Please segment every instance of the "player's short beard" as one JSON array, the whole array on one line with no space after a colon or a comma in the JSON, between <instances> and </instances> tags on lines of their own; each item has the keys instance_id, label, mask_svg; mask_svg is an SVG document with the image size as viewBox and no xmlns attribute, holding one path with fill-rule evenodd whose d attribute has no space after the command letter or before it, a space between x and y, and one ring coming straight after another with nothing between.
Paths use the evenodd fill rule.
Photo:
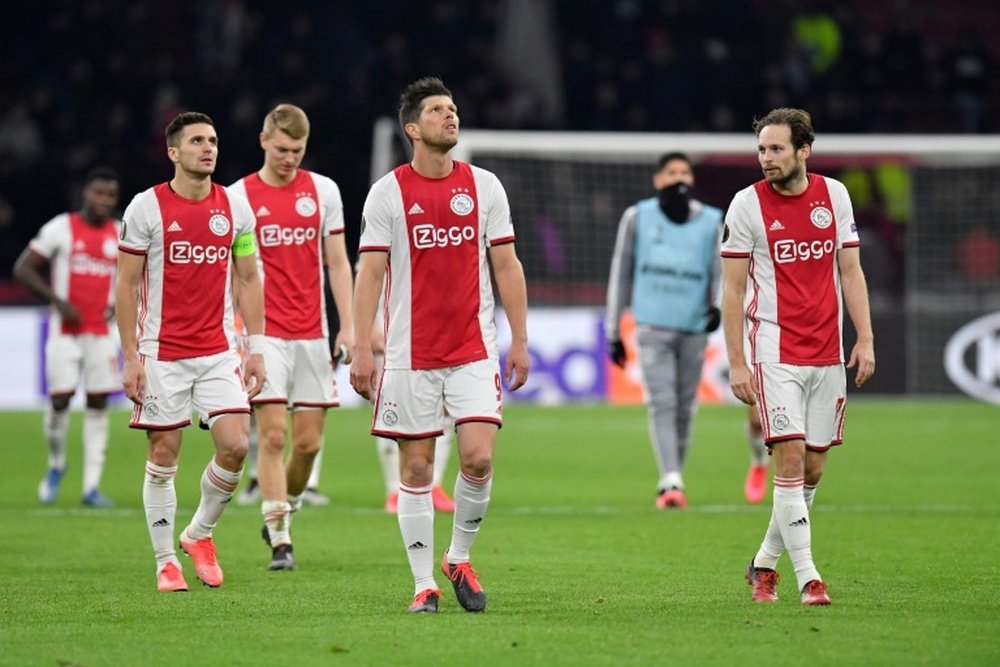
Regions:
<instances>
[{"instance_id":1,"label":"player's short beard","mask_svg":"<svg viewBox=\"0 0 1000 667\"><path fill-rule=\"evenodd\" d=\"M458 142L457 136L453 138L444 135L439 141L429 141L425 138L424 141L425 145L436 152L445 153L452 149Z\"/></svg>"},{"instance_id":2,"label":"player's short beard","mask_svg":"<svg viewBox=\"0 0 1000 667\"><path fill-rule=\"evenodd\" d=\"M780 189L788 189L788 187L802 178L804 167L802 162L796 158L793 166L788 173L770 181L771 185Z\"/></svg>"}]
</instances>

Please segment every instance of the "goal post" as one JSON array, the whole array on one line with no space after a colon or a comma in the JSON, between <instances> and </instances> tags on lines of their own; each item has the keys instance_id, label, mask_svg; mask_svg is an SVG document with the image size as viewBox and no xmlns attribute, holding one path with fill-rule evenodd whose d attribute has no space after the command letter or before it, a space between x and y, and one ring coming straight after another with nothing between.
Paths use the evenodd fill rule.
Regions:
<instances>
[{"instance_id":1,"label":"goal post","mask_svg":"<svg viewBox=\"0 0 1000 667\"><path fill-rule=\"evenodd\" d=\"M871 296L879 369L871 384L878 393L949 394L959 392L944 368L944 349L954 332L970 321L1000 309L1000 270L996 253L1000 245L1000 135L818 135L808 169L842 180L850 190L862 241L862 257ZM644 133L526 131L463 129L453 155L497 173L508 193L518 239L518 253L526 270L531 308L603 308L611 256L620 215L629 204L653 195L651 179L657 157L669 151L687 152L695 167L694 197L725 210L735 192L760 178L754 134ZM376 122L372 169L373 180L407 159L407 149L394 119ZM1000 383L1000 359L976 359L974 350L966 355L966 367L987 383ZM848 324L845 340L849 350L854 338ZM985 348L1000 353L1000 343Z\"/></svg>"}]
</instances>

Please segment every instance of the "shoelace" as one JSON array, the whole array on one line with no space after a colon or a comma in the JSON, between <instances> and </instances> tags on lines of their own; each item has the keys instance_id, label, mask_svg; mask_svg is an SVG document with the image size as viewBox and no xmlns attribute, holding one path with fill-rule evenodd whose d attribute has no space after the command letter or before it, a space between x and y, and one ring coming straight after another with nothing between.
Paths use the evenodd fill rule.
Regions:
<instances>
[{"instance_id":1,"label":"shoelace","mask_svg":"<svg viewBox=\"0 0 1000 667\"><path fill-rule=\"evenodd\" d=\"M453 569L449 575L449 579L457 583L464 580L473 590L478 592L481 588L478 583L477 574L469 562L449 565Z\"/></svg>"},{"instance_id":2,"label":"shoelace","mask_svg":"<svg viewBox=\"0 0 1000 667\"><path fill-rule=\"evenodd\" d=\"M818 595L826 593L826 588L825 584L821 581L816 580L811 582L807 585L805 590L806 594L813 595Z\"/></svg>"},{"instance_id":3,"label":"shoelace","mask_svg":"<svg viewBox=\"0 0 1000 667\"><path fill-rule=\"evenodd\" d=\"M437 589L426 589L417 594L414 600L413 604L421 604L425 603L430 596L433 595L440 597L442 596L442 591Z\"/></svg>"},{"instance_id":4,"label":"shoelace","mask_svg":"<svg viewBox=\"0 0 1000 667\"><path fill-rule=\"evenodd\" d=\"M755 573L755 588L773 587L780 582L780 576L776 571L774 572L763 571Z\"/></svg>"}]
</instances>

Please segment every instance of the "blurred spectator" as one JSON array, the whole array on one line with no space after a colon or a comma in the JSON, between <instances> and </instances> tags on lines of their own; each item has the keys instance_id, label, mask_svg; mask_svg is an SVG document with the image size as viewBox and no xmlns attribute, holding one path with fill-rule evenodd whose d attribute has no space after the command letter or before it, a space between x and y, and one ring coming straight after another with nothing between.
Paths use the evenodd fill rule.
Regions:
<instances>
[{"instance_id":1,"label":"blurred spectator","mask_svg":"<svg viewBox=\"0 0 1000 667\"><path fill-rule=\"evenodd\" d=\"M147 183L164 179L162 118L194 106L228 126L219 178L232 180L256 166L256 120L279 101L293 102L324 121L323 132L312 138L308 165L330 174L342 186L349 247L353 247L368 182L373 120L396 109L395 92L420 75L437 75L453 83L464 126L629 131L743 131L754 114L805 95L819 125L838 132L983 132L1000 113L1000 90L992 74L999 52L1000 4L973 0L880 3L773 0L664 0L656 3L637 0L429 0L414 13L412 3L395 0L362 3L256 2L249 0L207 0L197 3L79 1L47 4L44 11L20 11L0 25L0 74L5 102L0 107L0 188L12 221L4 230L6 247L23 248L42 222L59 211L61 199L51 197L52 187L71 189L87 169L99 160L121 171L123 201ZM797 74L787 68L787 36L795 35L804 68ZM0 279L9 277L14 257L0 252Z\"/></svg>"}]
</instances>

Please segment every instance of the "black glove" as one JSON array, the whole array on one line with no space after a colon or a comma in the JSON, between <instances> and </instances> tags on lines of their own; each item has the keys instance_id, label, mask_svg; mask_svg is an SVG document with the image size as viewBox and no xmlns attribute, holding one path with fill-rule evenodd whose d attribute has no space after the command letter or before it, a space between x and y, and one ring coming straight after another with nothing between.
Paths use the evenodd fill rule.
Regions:
<instances>
[{"instance_id":1,"label":"black glove","mask_svg":"<svg viewBox=\"0 0 1000 667\"><path fill-rule=\"evenodd\" d=\"M611 340L609 343L609 357L616 365L622 368L625 368L626 355L625 346L621 340Z\"/></svg>"},{"instance_id":2,"label":"black glove","mask_svg":"<svg viewBox=\"0 0 1000 667\"><path fill-rule=\"evenodd\" d=\"M714 306L710 306L707 313L707 323L704 332L709 333L713 332L719 328L721 321L721 313L720 309Z\"/></svg>"}]
</instances>

